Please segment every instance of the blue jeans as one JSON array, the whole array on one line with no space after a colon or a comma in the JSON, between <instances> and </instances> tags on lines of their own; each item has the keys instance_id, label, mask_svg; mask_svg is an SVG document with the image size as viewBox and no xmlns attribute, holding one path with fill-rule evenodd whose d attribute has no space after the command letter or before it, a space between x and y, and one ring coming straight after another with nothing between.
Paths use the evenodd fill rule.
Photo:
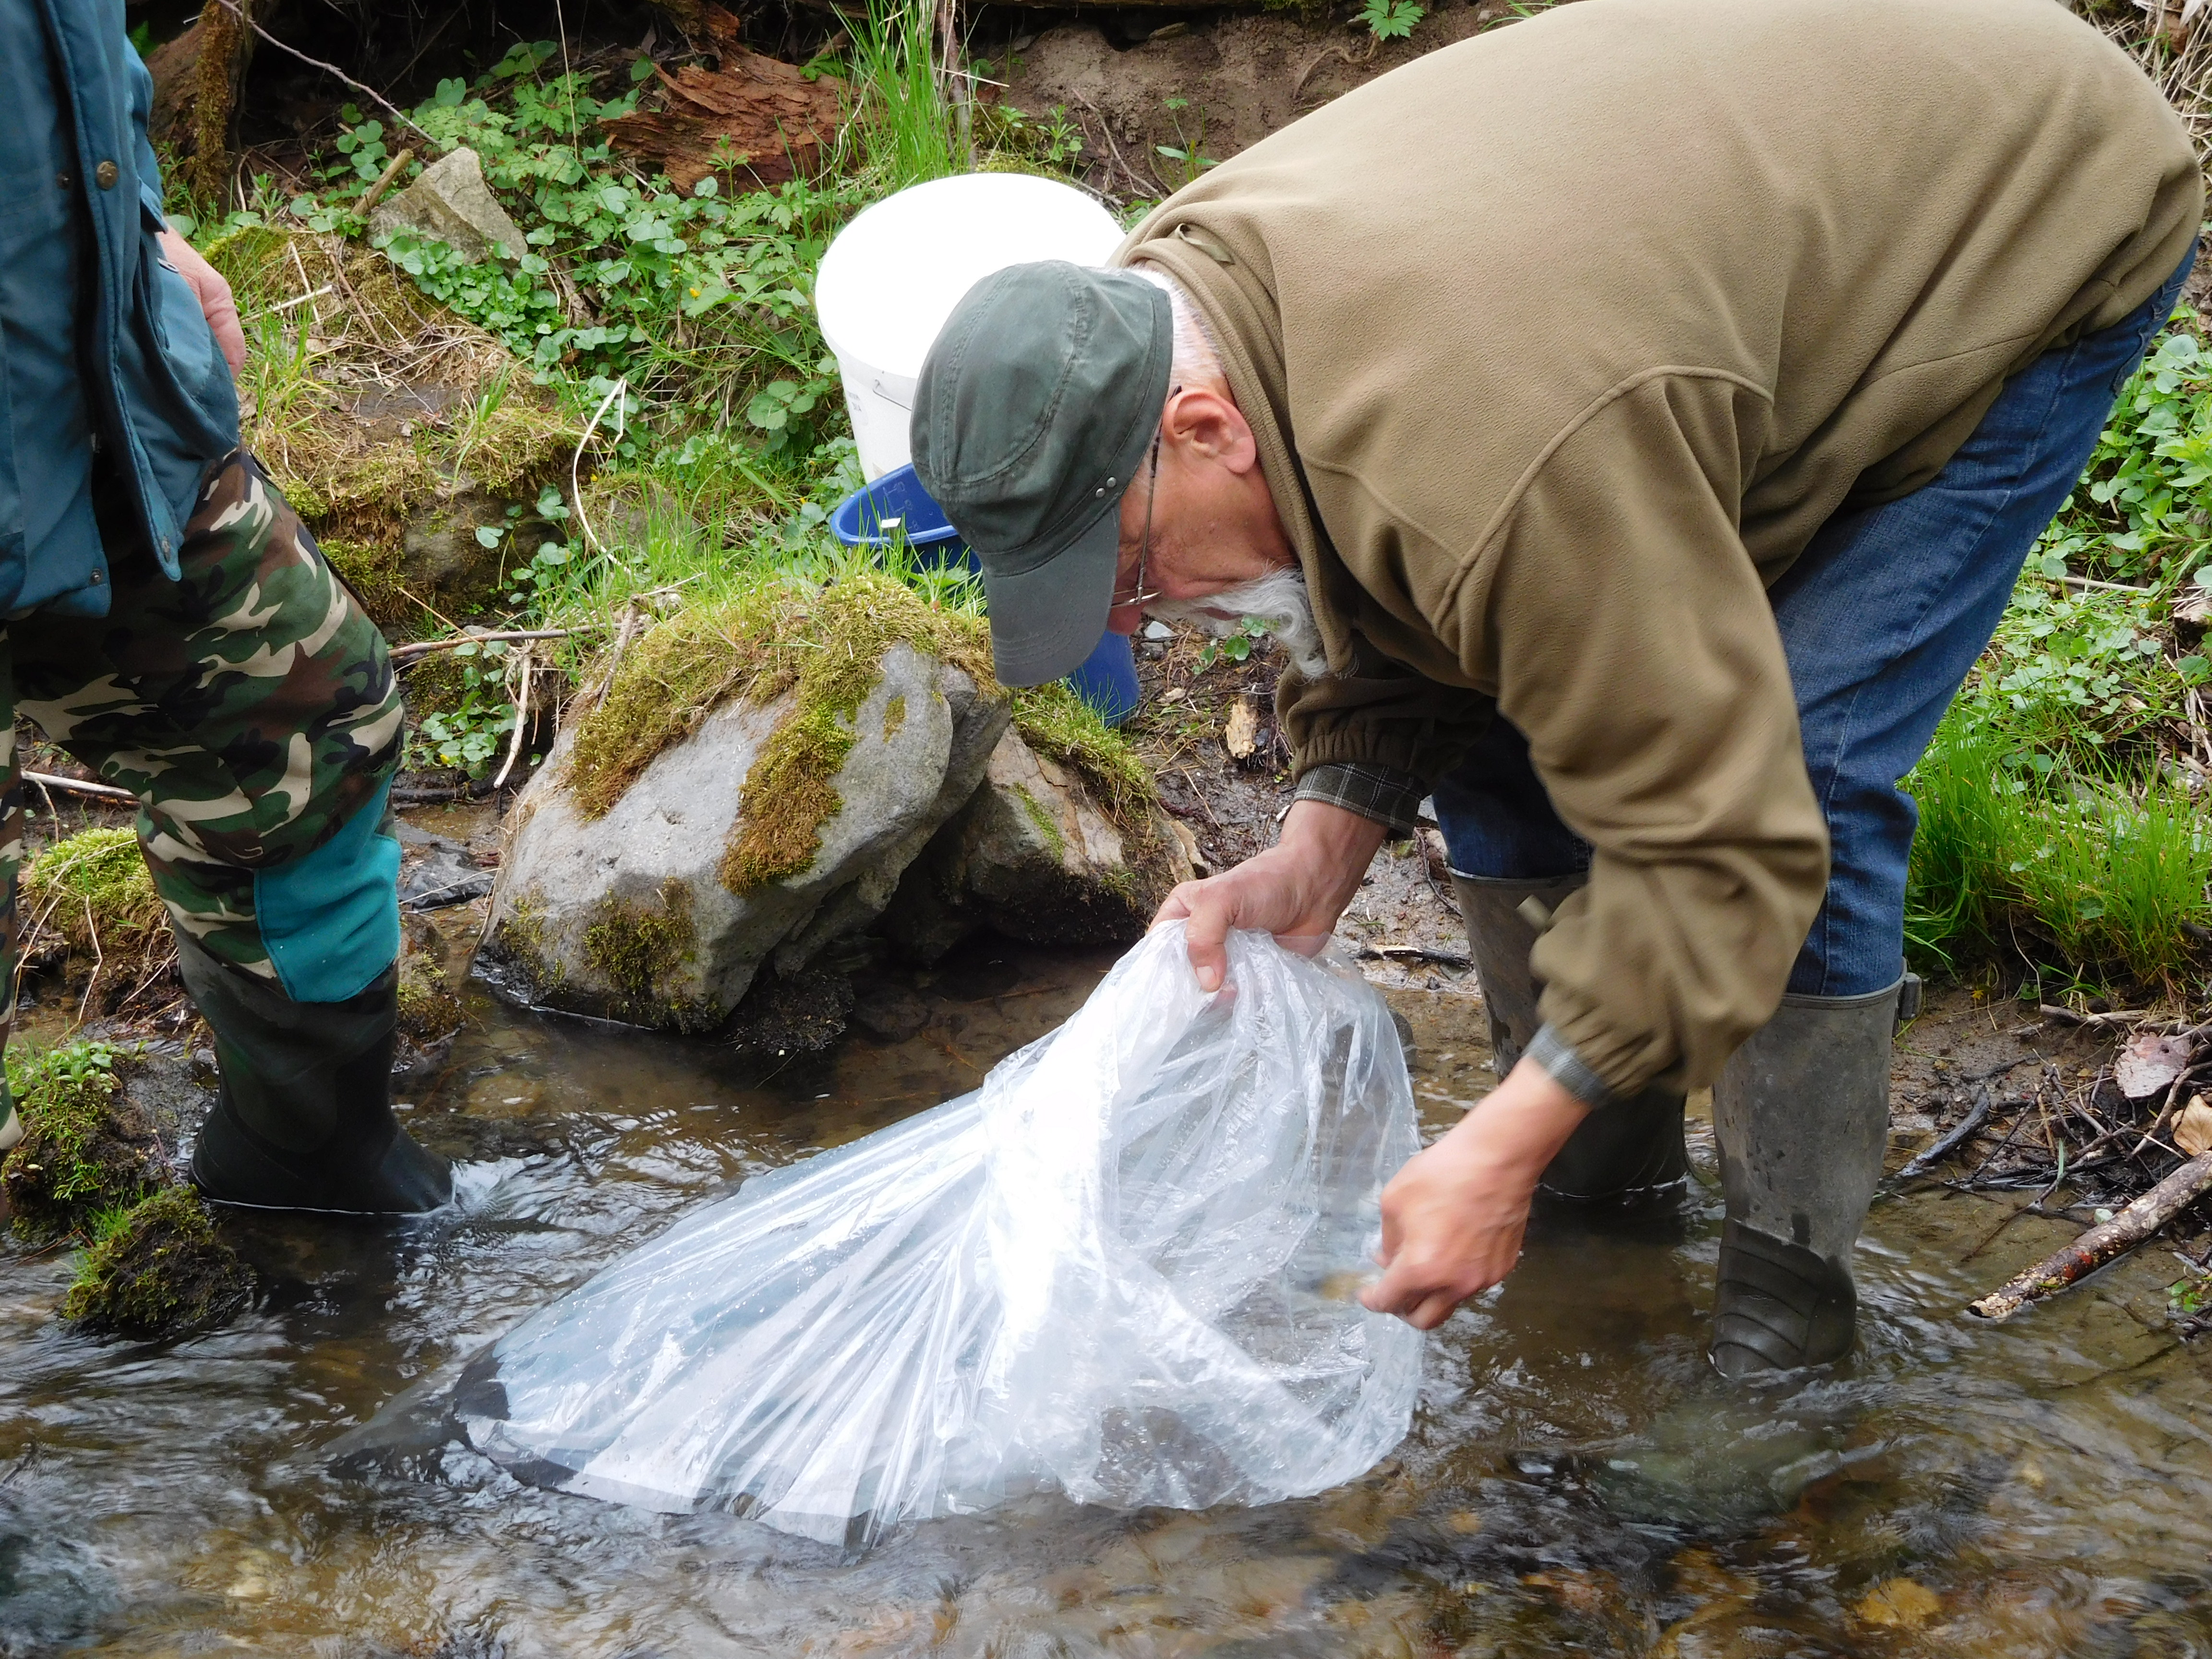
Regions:
<instances>
[{"instance_id":1,"label":"blue jeans","mask_svg":"<svg viewBox=\"0 0 2212 1659\"><path fill-rule=\"evenodd\" d=\"M2045 355L2008 383L1966 442L1927 486L1895 501L1836 514L1769 594L1792 676L1810 781L1826 817L1832 869L1825 900L1795 964L1787 989L1803 995L1847 996L1881 990L1901 976L1905 889L1917 810L1897 783L1916 763L2004 610L2027 554L2078 481L2119 390L2174 306L2194 252L2157 294L2124 322ZM1591 850L1559 818L1530 763L1525 738L1501 718L1432 794L1454 869L1463 875L1499 878L1553 878L1587 870Z\"/></svg>"}]
</instances>

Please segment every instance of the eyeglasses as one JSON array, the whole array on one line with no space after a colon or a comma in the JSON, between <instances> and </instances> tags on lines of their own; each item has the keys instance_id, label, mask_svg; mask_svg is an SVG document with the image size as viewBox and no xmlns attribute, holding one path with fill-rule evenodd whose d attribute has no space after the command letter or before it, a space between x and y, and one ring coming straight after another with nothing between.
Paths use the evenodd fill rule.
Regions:
<instances>
[{"instance_id":1,"label":"eyeglasses","mask_svg":"<svg viewBox=\"0 0 2212 1659\"><path fill-rule=\"evenodd\" d=\"M1145 524L1133 591L1125 595L1117 584L1109 600L1109 609L1118 609L1127 605L1146 604L1162 596L1158 590L1147 590L1146 580L1148 563L1150 540L1164 424L1156 429L1150 455ZM1181 391L1179 385L1170 388L1170 399Z\"/></svg>"}]
</instances>

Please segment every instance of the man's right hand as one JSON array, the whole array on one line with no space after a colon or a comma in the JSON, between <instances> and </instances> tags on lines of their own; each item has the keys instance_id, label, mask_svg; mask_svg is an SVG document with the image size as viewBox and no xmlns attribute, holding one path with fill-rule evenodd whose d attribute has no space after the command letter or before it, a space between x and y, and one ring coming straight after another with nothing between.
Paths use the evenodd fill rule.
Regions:
<instances>
[{"instance_id":1,"label":"man's right hand","mask_svg":"<svg viewBox=\"0 0 2212 1659\"><path fill-rule=\"evenodd\" d=\"M1340 807L1314 800L1300 800L1289 810L1278 845L1212 878L1179 884L1170 893L1152 923L1185 920L1188 951L1201 989L1218 990L1226 973L1226 934L1231 929L1262 930L1280 937L1327 937L1353 895L1388 831L1383 824Z\"/></svg>"}]
</instances>

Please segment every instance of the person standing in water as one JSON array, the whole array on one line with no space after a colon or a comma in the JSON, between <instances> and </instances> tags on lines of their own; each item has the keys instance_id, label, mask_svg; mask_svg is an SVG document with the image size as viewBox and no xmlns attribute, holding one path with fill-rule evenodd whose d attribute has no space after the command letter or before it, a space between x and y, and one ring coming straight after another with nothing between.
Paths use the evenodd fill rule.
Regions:
<instances>
[{"instance_id":1,"label":"person standing in water","mask_svg":"<svg viewBox=\"0 0 2212 1659\"><path fill-rule=\"evenodd\" d=\"M1428 1328L1511 1270L1536 1189L1603 1201L1680 1182L1684 1092L1711 1084L1727 1202L1711 1353L1729 1376L1832 1361L1855 1340L1850 1253L1881 1169L1913 805L1899 789L2002 611L2026 553L2079 477L2117 392L2178 300L2203 204L2183 125L2125 55L2060 6L2014 0L1587 0L1427 55L1334 102L1207 173L1149 214L1105 270L1019 265L977 283L947 321L921 377L911 433L916 472L980 556L1000 678L1030 685L1066 674L1108 625L1127 633L1148 611L1223 627L1257 616L1288 650L1277 711L1296 750L1297 797L1275 848L1169 896L1202 983L1219 982L1226 929L1328 933L1380 843L1433 794L1492 1021L1502 1083L1389 1186L1375 1307Z\"/></svg>"},{"instance_id":2,"label":"person standing in water","mask_svg":"<svg viewBox=\"0 0 2212 1659\"><path fill-rule=\"evenodd\" d=\"M191 1175L210 1200L271 1208L370 1213L426 1212L451 1197L450 1168L401 1130L387 1099L397 1019L398 843L380 830L402 737L402 707L383 639L240 442L234 375L246 346L228 285L165 222L161 182L145 128L153 88L116 0L0 0L0 1041L12 1016L25 821L17 717L139 799L138 838L173 930L180 977L214 1033L222 1091L196 1142ZM22 1131L9 1102L0 1139L11 1146Z\"/></svg>"}]
</instances>

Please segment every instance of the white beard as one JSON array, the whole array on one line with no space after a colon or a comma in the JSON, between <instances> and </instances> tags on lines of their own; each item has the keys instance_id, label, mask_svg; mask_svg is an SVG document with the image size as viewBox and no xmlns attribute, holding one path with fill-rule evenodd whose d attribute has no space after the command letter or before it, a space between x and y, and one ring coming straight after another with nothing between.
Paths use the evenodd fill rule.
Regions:
<instances>
[{"instance_id":1,"label":"white beard","mask_svg":"<svg viewBox=\"0 0 2212 1659\"><path fill-rule=\"evenodd\" d=\"M1284 650L1296 671L1309 680L1326 678L1329 669L1303 575L1294 571L1279 570L1200 599L1183 601L1154 600L1146 605L1147 614L1164 620L1188 624L1215 637L1228 637L1247 617L1257 621Z\"/></svg>"}]
</instances>

